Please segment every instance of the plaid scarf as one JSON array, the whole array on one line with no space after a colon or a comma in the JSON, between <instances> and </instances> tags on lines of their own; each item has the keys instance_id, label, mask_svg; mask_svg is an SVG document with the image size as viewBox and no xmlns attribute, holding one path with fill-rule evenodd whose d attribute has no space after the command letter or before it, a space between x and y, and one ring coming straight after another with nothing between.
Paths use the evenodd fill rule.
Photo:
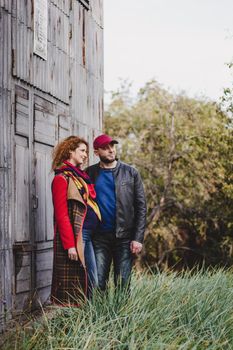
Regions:
<instances>
[{"instance_id":1,"label":"plaid scarf","mask_svg":"<svg viewBox=\"0 0 233 350\"><path fill-rule=\"evenodd\" d=\"M90 178L87 173L86 173L77 167L73 166L72 164L67 161L64 161L59 167L55 169L55 175L60 174L62 173L67 176L72 178L77 188L81 194L86 204L90 206L94 211L99 219L100 221L101 219L101 214L98 206L96 202L95 203L96 193L94 188L94 184L92 183Z\"/></svg>"}]
</instances>

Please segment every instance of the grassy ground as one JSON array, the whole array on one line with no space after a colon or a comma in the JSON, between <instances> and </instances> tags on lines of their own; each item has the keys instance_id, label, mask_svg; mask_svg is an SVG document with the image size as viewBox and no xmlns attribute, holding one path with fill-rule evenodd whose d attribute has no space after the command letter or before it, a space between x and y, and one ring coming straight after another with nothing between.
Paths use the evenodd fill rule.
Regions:
<instances>
[{"instance_id":1,"label":"grassy ground","mask_svg":"<svg viewBox=\"0 0 233 350\"><path fill-rule=\"evenodd\" d=\"M96 295L91 303L87 303L81 308L57 308L51 313L45 312L43 317L25 329L21 328L12 335L4 345L4 349L38 349L42 350L46 349L115 350L128 350L187 349L233 349L233 271L219 271L177 274L173 273L158 273L154 275L133 275L130 298L124 293L114 293L111 286L108 295Z\"/></svg>"}]
</instances>

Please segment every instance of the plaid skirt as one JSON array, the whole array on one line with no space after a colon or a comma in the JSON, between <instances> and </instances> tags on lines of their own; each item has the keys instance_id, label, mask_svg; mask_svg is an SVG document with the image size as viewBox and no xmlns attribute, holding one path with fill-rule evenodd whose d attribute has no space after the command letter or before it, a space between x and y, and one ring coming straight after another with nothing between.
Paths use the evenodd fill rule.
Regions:
<instances>
[{"instance_id":1,"label":"plaid skirt","mask_svg":"<svg viewBox=\"0 0 233 350\"><path fill-rule=\"evenodd\" d=\"M87 279L86 272L80 260L76 261L69 259L67 250L64 250L60 237L59 232L56 232L54 239L54 250L53 273L51 293L51 301L57 304L65 306L71 305L74 306L79 306L80 301L84 299L86 294L87 284Z\"/></svg>"}]
</instances>

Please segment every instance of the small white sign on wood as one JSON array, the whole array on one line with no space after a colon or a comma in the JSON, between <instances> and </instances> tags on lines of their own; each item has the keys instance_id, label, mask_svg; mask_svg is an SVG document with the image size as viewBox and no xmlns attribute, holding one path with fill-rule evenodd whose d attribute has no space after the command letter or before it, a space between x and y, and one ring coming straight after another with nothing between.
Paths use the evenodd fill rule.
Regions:
<instances>
[{"instance_id":1,"label":"small white sign on wood","mask_svg":"<svg viewBox=\"0 0 233 350\"><path fill-rule=\"evenodd\" d=\"M34 0L34 53L41 57L45 60L47 60L47 38L48 16L48 4L47 0Z\"/></svg>"}]
</instances>

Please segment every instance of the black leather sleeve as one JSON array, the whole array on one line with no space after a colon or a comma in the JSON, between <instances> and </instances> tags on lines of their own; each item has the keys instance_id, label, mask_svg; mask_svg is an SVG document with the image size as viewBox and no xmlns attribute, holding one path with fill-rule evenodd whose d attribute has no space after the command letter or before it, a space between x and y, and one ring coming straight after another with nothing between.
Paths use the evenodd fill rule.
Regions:
<instances>
[{"instance_id":1,"label":"black leather sleeve","mask_svg":"<svg viewBox=\"0 0 233 350\"><path fill-rule=\"evenodd\" d=\"M136 170L134 178L134 199L135 219L135 231L134 240L137 241L141 243L143 242L146 225L146 215L147 211L146 200L142 181L139 173Z\"/></svg>"}]
</instances>

